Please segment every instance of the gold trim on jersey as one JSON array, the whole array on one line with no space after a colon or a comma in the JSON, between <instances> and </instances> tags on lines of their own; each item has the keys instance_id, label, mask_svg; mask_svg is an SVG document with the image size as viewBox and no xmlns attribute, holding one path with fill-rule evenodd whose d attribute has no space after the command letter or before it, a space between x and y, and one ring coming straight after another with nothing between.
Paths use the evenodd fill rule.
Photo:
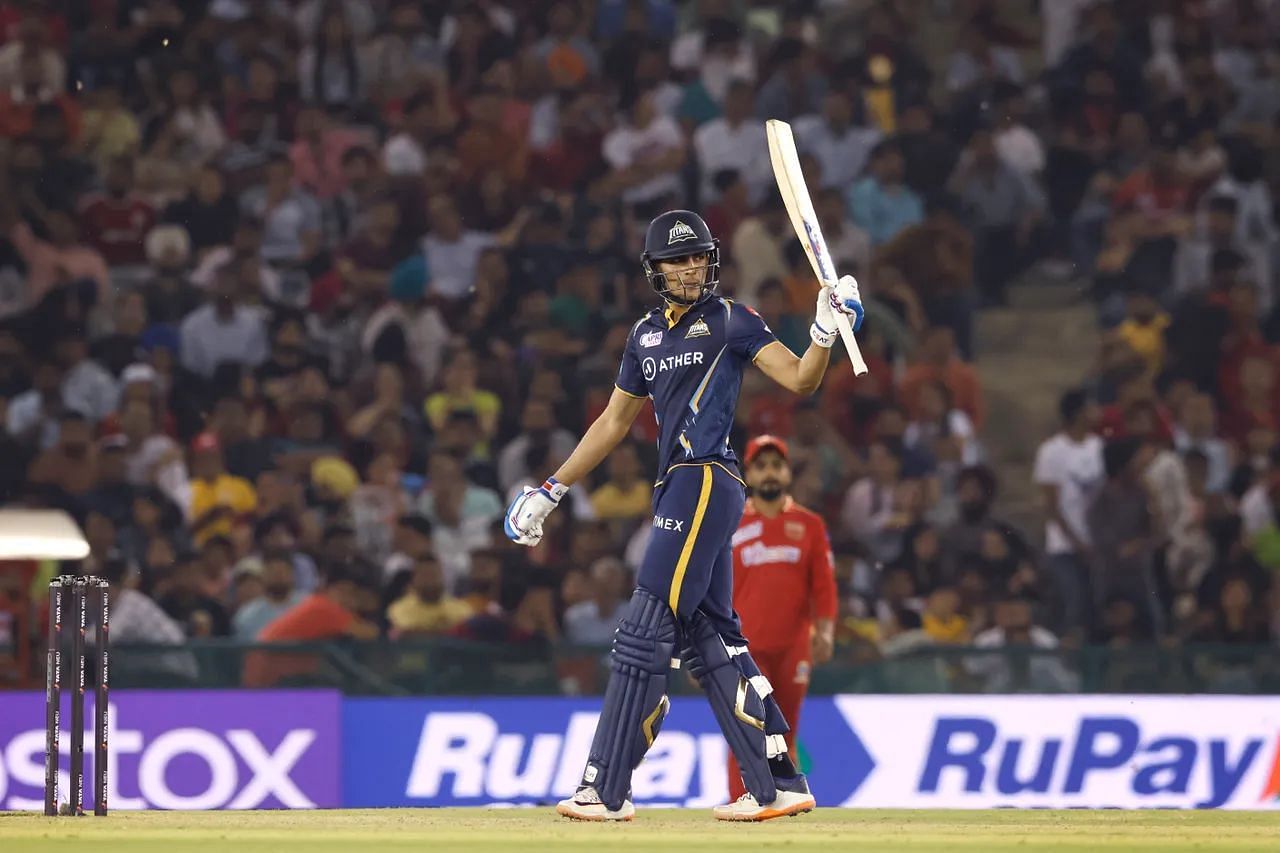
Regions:
<instances>
[{"instance_id":1,"label":"gold trim on jersey","mask_svg":"<svg viewBox=\"0 0 1280 853\"><path fill-rule=\"evenodd\" d=\"M708 461L706 462L696 462L676 463L670 466L664 474L664 478L655 482L654 488L661 486L665 481L666 477L673 469L681 467L700 467L713 465L719 467L735 480L741 484L745 489L747 485L743 479L722 463L717 461Z\"/></svg>"},{"instance_id":2,"label":"gold trim on jersey","mask_svg":"<svg viewBox=\"0 0 1280 853\"><path fill-rule=\"evenodd\" d=\"M713 476L710 465L705 465L703 471L703 478L700 492L689 530L676 565L669 596L669 605L673 614L678 614L681 588L696 541L710 498Z\"/></svg>"},{"instance_id":3,"label":"gold trim on jersey","mask_svg":"<svg viewBox=\"0 0 1280 853\"><path fill-rule=\"evenodd\" d=\"M648 395L637 395L623 389L615 383L614 388L619 391L625 395L634 399L649 399Z\"/></svg>"}]
</instances>

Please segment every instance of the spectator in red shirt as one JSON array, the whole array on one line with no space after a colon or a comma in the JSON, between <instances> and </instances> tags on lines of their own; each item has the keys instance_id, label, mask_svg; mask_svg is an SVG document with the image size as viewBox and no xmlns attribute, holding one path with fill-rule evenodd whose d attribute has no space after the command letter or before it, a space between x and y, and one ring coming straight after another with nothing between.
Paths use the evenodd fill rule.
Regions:
<instances>
[{"instance_id":1,"label":"spectator in red shirt","mask_svg":"<svg viewBox=\"0 0 1280 853\"><path fill-rule=\"evenodd\" d=\"M296 140L288 152L294 169L294 180L297 185L306 189L319 199L328 200L347 190L346 174L343 168L343 157L353 147L370 144L374 141L366 135L347 127L335 126L326 112L320 106L310 105L298 113Z\"/></svg>"},{"instance_id":2,"label":"spectator in red shirt","mask_svg":"<svg viewBox=\"0 0 1280 853\"><path fill-rule=\"evenodd\" d=\"M982 427L985 415L980 384L975 369L960 359L956 352L954 330L945 326L936 326L926 330L920 346L918 361L908 369L903 377L900 389L902 403L914 417L917 413L918 394L921 388L928 383L940 382L946 386L951 395L954 407L964 412L978 429Z\"/></svg>"},{"instance_id":3,"label":"spectator in red shirt","mask_svg":"<svg viewBox=\"0 0 1280 853\"><path fill-rule=\"evenodd\" d=\"M540 187L562 191L575 190L601 175L605 168L601 152L603 137L603 121L596 97L592 92L570 92L551 95L561 101L554 137L536 148L529 171L530 181Z\"/></svg>"},{"instance_id":4,"label":"spectator in red shirt","mask_svg":"<svg viewBox=\"0 0 1280 853\"><path fill-rule=\"evenodd\" d=\"M1145 415L1148 411L1152 417L1152 438L1166 444L1173 442L1173 419L1170 413L1159 401L1154 384L1146 373L1142 372L1128 377L1117 388L1115 402L1102 408L1097 432L1108 440L1132 436L1127 423L1139 412Z\"/></svg>"},{"instance_id":5,"label":"spectator in red shirt","mask_svg":"<svg viewBox=\"0 0 1280 853\"><path fill-rule=\"evenodd\" d=\"M746 480L751 492L737 531L732 538L734 569L734 608L741 618L743 634L750 642L752 656L771 685L780 709L792 728L784 737L794 760L801 705L808 686L812 664L830 661L833 650L837 595L832 554L826 527L819 515L795 503L787 493L792 481L788 447L782 439L764 434L749 442L745 451ZM730 801L738 799L745 791L737 763L731 756L729 768Z\"/></svg>"},{"instance_id":6,"label":"spectator in red shirt","mask_svg":"<svg viewBox=\"0 0 1280 853\"><path fill-rule=\"evenodd\" d=\"M1155 149L1146 167L1140 168L1125 178L1112 196L1112 207L1117 212L1132 212L1142 215L1143 223L1139 234L1149 240L1164 237L1178 237L1188 232L1191 224L1187 213L1189 192L1186 182L1177 168L1177 149L1175 144L1165 141Z\"/></svg>"},{"instance_id":7,"label":"spectator in red shirt","mask_svg":"<svg viewBox=\"0 0 1280 853\"><path fill-rule=\"evenodd\" d=\"M133 193L134 181L134 165L130 158L118 158L109 165L104 180L105 192L88 196L81 205L79 216L86 241L100 252L110 267L142 265L146 263L144 239L156 222L156 212L147 200Z\"/></svg>"},{"instance_id":8,"label":"spectator in red shirt","mask_svg":"<svg viewBox=\"0 0 1280 853\"><path fill-rule=\"evenodd\" d=\"M357 615L365 594L359 574L347 565L334 564L326 572L326 581L323 587L269 623L258 635L258 641L262 644L316 642L346 638L369 640L378 637L378 627ZM246 656L243 677L244 687L270 687L283 679L316 674L322 659L316 654L280 653L258 649Z\"/></svg>"}]
</instances>

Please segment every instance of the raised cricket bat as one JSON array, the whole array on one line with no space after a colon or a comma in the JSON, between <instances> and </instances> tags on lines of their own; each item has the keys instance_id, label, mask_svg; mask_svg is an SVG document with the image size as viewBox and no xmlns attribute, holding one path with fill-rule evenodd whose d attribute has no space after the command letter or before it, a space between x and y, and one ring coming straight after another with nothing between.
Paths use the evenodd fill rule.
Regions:
<instances>
[{"instance_id":1,"label":"raised cricket bat","mask_svg":"<svg viewBox=\"0 0 1280 853\"><path fill-rule=\"evenodd\" d=\"M819 224L803 174L791 127L787 122L771 119L765 123L772 166L777 184L795 231L802 244L817 279L823 284L834 286L838 278ZM868 368L860 352L848 316L837 312L836 320L839 333L852 362L855 375L868 374Z\"/></svg>"}]
</instances>

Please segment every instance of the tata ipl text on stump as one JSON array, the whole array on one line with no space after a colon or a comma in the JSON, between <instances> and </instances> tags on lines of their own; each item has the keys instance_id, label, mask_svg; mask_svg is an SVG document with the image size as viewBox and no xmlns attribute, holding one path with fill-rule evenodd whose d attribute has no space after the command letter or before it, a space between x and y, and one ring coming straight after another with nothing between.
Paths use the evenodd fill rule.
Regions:
<instances>
[{"instance_id":1,"label":"tata ipl text on stump","mask_svg":"<svg viewBox=\"0 0 1280 853\"><path fill-rule=\"evenodd\" d=\"M108 751L109 607L109 588L106 581L96 577L60 576L50 581L46 694L46 735L44 813L49 816L84 814L84 708L88 662L87 630L90 610L95 610L98 618L94 656L98 663L94 705L94 783L93 814L101 816L107 815ZM62 681L65 638L70 633L70 782L68 799L64 809L59 808L59 783ZM66 613L69 593L70 613Z\"/></svg>"}]
</instances>

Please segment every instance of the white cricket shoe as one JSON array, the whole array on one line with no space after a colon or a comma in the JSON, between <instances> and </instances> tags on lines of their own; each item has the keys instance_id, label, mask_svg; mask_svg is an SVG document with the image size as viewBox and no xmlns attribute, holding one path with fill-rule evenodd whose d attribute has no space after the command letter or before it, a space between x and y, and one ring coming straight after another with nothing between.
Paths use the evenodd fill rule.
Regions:
<instances>
[{"instance_id":1,"label":"white cricket shoe","mask_svg":"<svg viewBox=\"0 0 1280 853\"><path fill-rule=\"evenodd\" d=\"M556 810L559 815L576 820L601 822L606 821L632 821L635 814L635 807L630 799L625 800L619 810L611 810L603 803L594 787L586 787L576 792L572 797L559 801Z\"/></svg>"},{"instance_id":2,"label":"white cricket shoe","mask_svg":"<svg viewBox=\"0 0 1280 853\"><path fill-rule=\"evenodd\" d=\"M752 794L746 793L732 803L713 807L714 816L717 820L728 821L751 821L758 822L786 816L793 816L808 812L815 808L816 802L813 796L807 791L788 791L779 789L774 801L764 806L760 805Z\"/></svg>"}]
</instances>

